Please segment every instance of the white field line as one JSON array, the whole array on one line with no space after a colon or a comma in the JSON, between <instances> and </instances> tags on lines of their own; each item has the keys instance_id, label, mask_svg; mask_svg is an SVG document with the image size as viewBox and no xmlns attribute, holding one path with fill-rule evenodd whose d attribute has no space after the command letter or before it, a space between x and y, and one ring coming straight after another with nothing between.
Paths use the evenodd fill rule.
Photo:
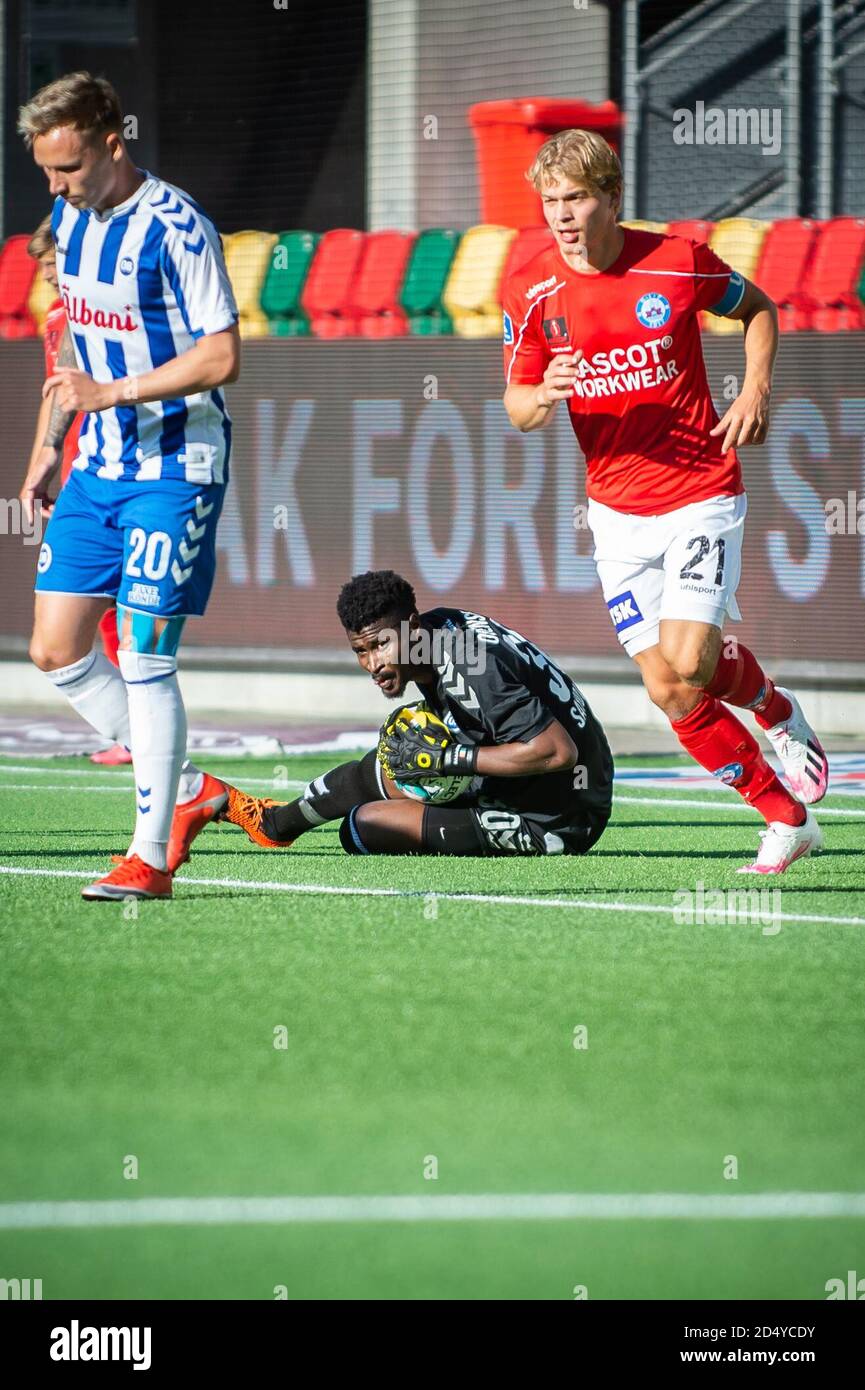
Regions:
<instances>
[{"instance_id":1,"label":"white field line","mask_svg":"<svg viewBox=\"0 0 865 1390\"><path fill-rule=\"evenodd\" d=\"M258 1225L454 1222L502 1220L787 1220L865 1217L865 1192L772 1192L752 1195L702 1195L685 1193L613 1194L554 1193L550 1194L485 1194L353 1196L210 1197L147 1198L85 1201L31 1201L0 1204L0 1230L173 1226Z\"/></svg>"},{"instance_id":2,"label":"white field line","mask_svg":"<svg viewBox=\"0 0 865 1390\"><path fill-rule=\"evenodd\" d=\"M0 782L0 791L63 791L79 793L104 793L129 795L133 790L133 784L131 780L118 786L70 784L48 784L44 783L32 784L23 783L15 784ZM248 787L257 785L272 790L302 789L308 785L308 780L282 781L275 783L270 780L258 779L244 779L244 785Z\"/></svg>"},{"instance_id":3,"label":"white field line","mask_svg":"<svg viewBox=\"0 0 865 1390\"><path fill-rule=\"evenodd\" d=\"M615 794L613 800L617 802L655 806L671 806L713 810L747 812L756 815L752 807L740 800L727 802L699 800L682 798L627 796ZM865 817L865 811L852 808L825 807L813 804L810 809L815 816L842 816Z\"/></svg>"},{"instance_id":4,"label":"white field line","mask_svg":"<svg viewBox=\"0 0 865 1390\"><path fill-rule=\"evenodd\" d=\"M750 812L754 816L753 808L739 800L712 801L670 797L614 794L614 802L658 806L688 807L701 810ZM0 782L0 791L74 791L78 793L107 793L128 795L134 789L131 777L120 785L82 785L11 783ZM308 785L308 779L296 780L251 779L246 777L243 781L244 787L259 787L272 791L302 789ZM846 816L865 818L865 809L813 806L811 812L817 816Z\"/></svg>"},{"instance_id":5,"label":"white field line","mask_svg":"<svg viewBox=\"0 0 865 1390\"><path fill-rule=\"evenodd\" d=\"M183 885L245 889L254 892L283 892L301 895L387 898L418 901L433 898L437 901L469 902L487 905L521 906L620 912L670 916L681 912L682 908L661 904L486 894L403 890L394 888L340 886L248 880L229 878L199 878L184 876L177 881ZM104 875L104 866L88 871L32 868L0 864L0 875L93 880ZM767 911L766 915L773 925L778 922L804 922L834 925L865 926L865 918ZM740 923L738 919L724 925L748 925L752 923ZM742 888L742 892L760 891Z\"/></svg>"},{"instance_id":6,"label":"white field line","mask_svg":"<svg viewBox=\"0 0 865 1390\"><path fill-rule=\"evenodd\" d=\"M49 775L69 777L102 776L132 780L132 773L109 768L101 768L95 765L84 768L58 768L50 765L46 766L39 766L0 762L0 773L27 774L45 776Z\"/></svg>"}]
</instances>

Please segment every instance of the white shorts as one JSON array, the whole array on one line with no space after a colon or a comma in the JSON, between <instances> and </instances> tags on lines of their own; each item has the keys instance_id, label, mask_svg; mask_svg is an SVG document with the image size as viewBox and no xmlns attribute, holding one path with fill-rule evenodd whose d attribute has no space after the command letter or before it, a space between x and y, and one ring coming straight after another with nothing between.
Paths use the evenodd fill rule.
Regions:
<instances>
[{"instance_id":1,"label":"white shorts","mask_svg":"<svg viewBox=\"0 0 865 1390\"><path fill-rule=\"evenodd\" d=\"M741 574L741 555L747 499L744 494L711 498L660 515L642 516L620 512L590 499L586 516L595 541L594 557L604 597L620 642L631 657L658 643L661 619L683 619L722 627L726 616L736 621L741 617L735 596Z\"/></svg>"}]
</instances>

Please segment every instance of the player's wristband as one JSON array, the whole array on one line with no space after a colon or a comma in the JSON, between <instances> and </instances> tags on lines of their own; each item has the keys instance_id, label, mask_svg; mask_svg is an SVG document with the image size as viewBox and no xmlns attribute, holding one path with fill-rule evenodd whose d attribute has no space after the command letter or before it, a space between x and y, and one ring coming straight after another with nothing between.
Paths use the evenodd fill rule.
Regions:
<instances>
[{"instance_id":1,"label":"player's wristband","mask_svg":"<svg viewBox=\"0 0 865 1390\"><path fill-rule=\"evenodd\" d=\"M448 746L443 753L441 768L442 773L454 775L471 775L475 773L479 749L477 745L468 745L455 742Z\"/></svg>"}]
</instances>

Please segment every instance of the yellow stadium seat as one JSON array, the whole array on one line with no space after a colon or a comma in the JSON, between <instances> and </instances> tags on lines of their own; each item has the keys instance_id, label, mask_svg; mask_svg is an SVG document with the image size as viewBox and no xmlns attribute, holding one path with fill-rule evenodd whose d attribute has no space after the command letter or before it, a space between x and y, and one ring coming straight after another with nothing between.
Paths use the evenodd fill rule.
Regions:
<instances>
[{"instance_id":1,"label":"yellow stadium seat","mask_svg":"<svg viewBox=\"0 0 865 1390\"><path fill-rule=\"evenodd\" d=\"M517 234L515 229L487 224L481 224L468 230L459 243L443 294L444 305L454 324L454 331L458 336L473 337L498 336L501 331L500 286L503 269L511 243Z\"/></svg>"},{"instance_id":2,"label":"yellow stadium seat","mask_svg":"<svg viewBox=\"0 0 865 1390\"><path fill-rule=\"evenodd\" d=\"M484 338L493 337L500 338L502 333L502 312L500 308L492 312L488 312L456 315L453 319L454 334L458 336L469 338Z\"/></svg>"},{"instance_id":3,"label":"yellow stadium seat","mask_svg":"<svg viewBox=\"0 0 865 1390\"><path fill-rule=\"evenodd\" d=\"M638 219L623 221L619 225L632 229L648 231L660 233L667 233L669 224L665 222L660 222Z\"/></svg>"},{"instance_id":4,"label":"yellow stadium seat","mask_svg":"<svg viewBox=\"0 0 865 1390\"><path fill-rule=\"evenodd\" d=\"M718 222L709 240L710 248L721 258L746 278L753 281L763 242L771 224L767 221L745 218L730 218ZM706 313L703 317L703 327L712 333L721 334L742 333L743 326L740 320L729 319Z\"/></svg>"},{"instance_id":5,"label":"yellow stadium seat","mask_svg":"<svg viewBox=\"0 0 865 1390\"><path fill-rule=\"evenodd\" d=\"M40 335L44 333L44 322L48 311L58 298L58 293L48 282L41 273L36 273L28 298L28 310L35 321Z\"/></svg>"},{"instance_id":6,"label":"yellow stadium seat","mask_svg":"<svg viewBox=\"0 0 865 1390\"><path fill-rule=\"evenodd\" d=\"M261 337L270 334L269 322L260 305L260 296L273 248L277 240L277 234L256 231L242 231L223 237L226 265L238 305L240 333L242 337Z\"/></svg>"}]
</instances>

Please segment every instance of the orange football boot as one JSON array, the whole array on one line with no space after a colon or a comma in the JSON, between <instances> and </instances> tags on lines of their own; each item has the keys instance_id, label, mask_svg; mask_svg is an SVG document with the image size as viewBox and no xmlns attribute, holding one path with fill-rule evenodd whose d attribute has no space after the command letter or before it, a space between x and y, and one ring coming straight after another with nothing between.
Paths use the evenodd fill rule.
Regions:
<instances>
[{"instance_id":1,"label":"orange football boot","mask_svg":"<svg viewBox=\"0 0 865 1390\"><path fill-rule=\"evenodd\" d=\"M253 843L265 848L283 849L289 847L294 841L277 842L268 838L261 830L262 815L266 808L284 804L270 799L259 799L228 784L224 784L228 794L228 802L219 818L241 827Z\"/></svg>"},{"instance_id":2,"label":"orange football boot","mask_svg":"<svg viewBox=\"0 0 865 1390\"><path fill-rule=\"evenodd\" d=\"M104 877L82 889L82 897L86 900L123 900L130 897L141 899L170 899L172 895L172 876L170 872L163 872L146 863L137 854L129 857L120 857L111 871Z\"/></svg>"},{"instance_id":3,"label":"orange football boot","mask_svg":"<svg viewBox=\"0 0 865 1390\"><path fill-rule=\"evenodd\" d=\"M99 750L90 755L90 761L98 765L115 766L128 765L132 763L132 754L124 745L117 743L106 749Z\"/></svg>"},{"instance_id":4,"label":"orange football boot","mask_svg":"<svg viewBox=\"0 0 865 1390\"><path fill-rule=\"evenodd\" d=\"M167 850L168 871L173 873L190 858L189 852L192 842L211 821L219 818L220 811L225 807L229 790L229 785L204 772L201 791L195 799L184 804L177 804L174 811Z\"/></svg>"}]
</instances>

